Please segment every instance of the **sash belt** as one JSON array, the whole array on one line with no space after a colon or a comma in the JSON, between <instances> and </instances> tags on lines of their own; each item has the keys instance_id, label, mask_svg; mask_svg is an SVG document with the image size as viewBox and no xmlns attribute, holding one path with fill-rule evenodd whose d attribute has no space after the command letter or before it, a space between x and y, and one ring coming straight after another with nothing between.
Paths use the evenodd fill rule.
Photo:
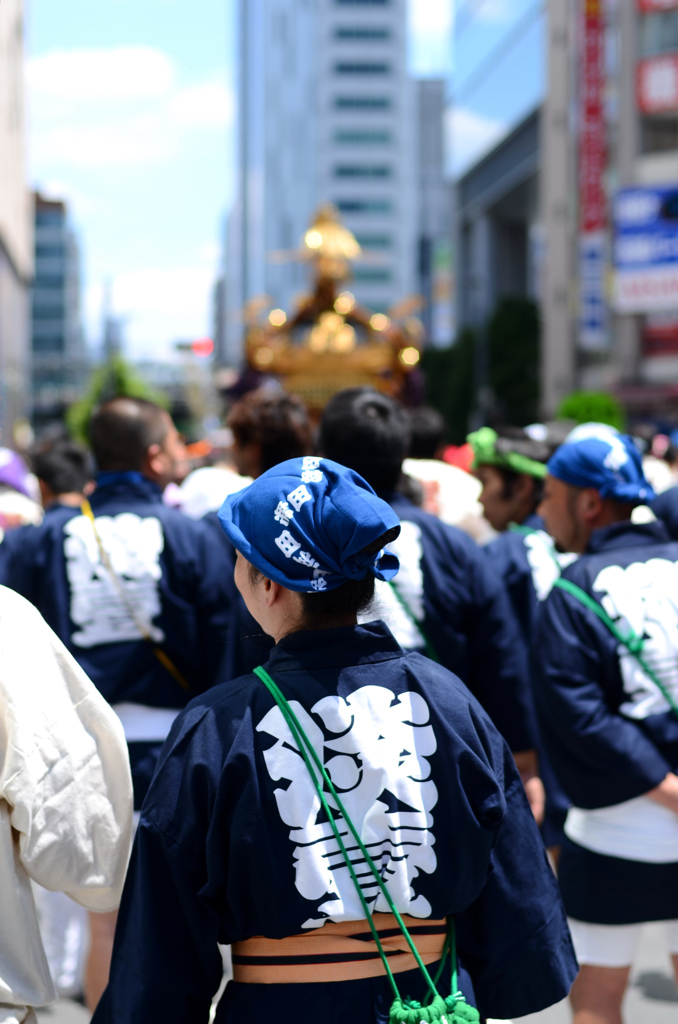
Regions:
<instances>
[{"instance_id":1,"label":"sash belt","mask_svg":"<svg viewBox=\"0 0 678 1024\"><path fill-rule=\"evenodd\" d=\"M323 927L281 939L258 936L232 944L233 978L235 982L266 984L295 983L318 983L353 980L385 976L384 966L366 920L326 923ZM393 974L415 969L417 965L393 914L375 913L373 919ZM425 965L440 961L448 929L447 920L417 919L403 914L403 920L414 941Z\"/></svg>"}]
</instances>

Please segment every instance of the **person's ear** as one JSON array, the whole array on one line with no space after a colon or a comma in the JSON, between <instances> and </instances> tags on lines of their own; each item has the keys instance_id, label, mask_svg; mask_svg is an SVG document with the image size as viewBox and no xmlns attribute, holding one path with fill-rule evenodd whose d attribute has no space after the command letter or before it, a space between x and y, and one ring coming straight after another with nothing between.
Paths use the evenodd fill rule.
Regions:
<instances>
[{"instance_id":1,"label":"person's ear","mask_svg":"<svg viewBox=\"0 0 678 1024\"><path fill-rule=\"evenodd\" d=\"M147 450L145 459L147 468L156 476L161 476L165 469L164 451L160 444L155 443L149 446Z\"/></svg>"},{"instance_id":2,"label":"person's ear","mask_svg":"<svg viewBox=\"0 0 678 1024\"><path fill-rule=\"evenodd\" d=\"M603 502L599 492L593 488L585 488L580 492L579 499L579 509L582 520L588 525L595 522L599 517L603 508Z\"/></svg>"},{"instance_id":3,"label":"person's ear","mask_svg":"<svg viewBox=\"0 0 678 1024\"><path fill-rule=\"evenodd\" d=\"M279 601L281 595L284 589L281 585L276 582L264 577L259 581L262 588L262 598L265 605L270 608Z\"/></svg>"}]
</instances>

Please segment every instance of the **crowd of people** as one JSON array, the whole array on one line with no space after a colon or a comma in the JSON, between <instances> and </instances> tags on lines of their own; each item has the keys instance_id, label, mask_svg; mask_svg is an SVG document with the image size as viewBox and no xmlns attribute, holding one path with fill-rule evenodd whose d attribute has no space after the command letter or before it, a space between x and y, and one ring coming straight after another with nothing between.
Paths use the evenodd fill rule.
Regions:
<instances>
[{"instance_id":1,"label":"crowd of people","mask_svg":"<svg viewBox=\"0 0 678 1024\"><path fill-rule=\"evenodd\" d=\"M14 452L0 454L0 862L0 1023L23 1024L58 994L83 995L96 1024L231 1021L272 1014L282 1024L325 1018L367 1024L504 1020L538 1011L570 995L575 1024L621 1024L621 1007L642 923L662 920L678 977L678 488L656 495L647 477L672 484L671 446L642 458L637 440L603 424L547 424L473 432L464 453L445 451L443 419L431 409L407 410L389 396L364 386L336 393L314 425L300 399L269 388L248 393L234 405L209 462L194 469L170 415L149 401L119 396L99 406L90 423L91 452L60 436L33 449L28 472ZM229 946L232 978L220 994Z\"/></svg>"}]
</instances>

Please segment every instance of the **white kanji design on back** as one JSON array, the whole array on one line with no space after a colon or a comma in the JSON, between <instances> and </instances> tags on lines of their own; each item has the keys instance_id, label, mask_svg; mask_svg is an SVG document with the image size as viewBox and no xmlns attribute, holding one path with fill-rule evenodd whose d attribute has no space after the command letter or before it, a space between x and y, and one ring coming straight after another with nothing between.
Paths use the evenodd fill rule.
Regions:
<instances>
[{"instance_id":1,"label":"white kanji design on back","mask_svg":"<svg viewBox=\"0 0 678 1024\"><path fill-rule=\"evenodd\" d=\"M624 567L612 564L601 570L593 584L594 592L604 592L601 604L623 633L627 633L630 627L636 635L646 638L641 656L678 701L678 562L654 557L646 562L636 562ZM647 676L634 656L623 646L619 644L618 651L624 690L629 699L620 707L620 711L629 718L640 719L669 710L669 705L654 682Z\"/></svg>"},{"instance_id":2,"label":"white kanji design on back","mask_svg":"<svg viewBox=\"0 0 678 1024\"><path fill-rule=\"evenodd\" d=\"M431 916L430 902L412 885L421 872L432 874L436 869L432 810L439 799L427 759L437 750L428 705L421 695L410 691L397 695L383 686L367 685L344 698L337 695L325 697L310 709L322 726L296 701L290 702L317 754L321 757L347 811L380 872L399 911L421 918ZM259 724L256 731L276 737L277 742L263 753L272 780L290 783L274 792L281 820L290 827L290 839L294 843L295 885L301 896L317 905L303 927L316 928L326 921L355 920L364 917L360 902L306 767L280 710L276 705ZM387 913L389 908L373 877L362 870L358 873L363 894L372 910ZM348 843L350 857L357 863L362 858L354 843ZM335 816L342 834L349 832L337 809ZM334 800L327 794L328 804L334 810Z\"/></svg>"},{"instance_id":3,"label":"white kanji design on back","mask_svg":"<svg viewBox=\"0 0 678 1024\"><path fill-rule=\"evenodd\" d=\"M64 526L64 549L67 577L70 589L70 617L76 627L71 639L75 645L85 648L107 643L141 639L142 635L131 613L132 607L140 621L147 625L155 642L164 641L164 632L151 622L161 611L158 583L162 574L159 558L165 544L161 522L155 516L141 517L132 513L123 513L116 516L97 516L96 527L105 551L125 592L130 608L122 599L107 567L102 563L92 523L86 516L76 516Z\"/></svg>"}]
</instances>

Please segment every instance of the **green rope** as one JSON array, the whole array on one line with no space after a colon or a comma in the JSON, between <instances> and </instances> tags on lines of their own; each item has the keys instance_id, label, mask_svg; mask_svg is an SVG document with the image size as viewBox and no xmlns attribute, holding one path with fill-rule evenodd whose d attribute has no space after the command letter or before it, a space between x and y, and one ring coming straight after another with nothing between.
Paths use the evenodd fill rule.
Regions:
<instances>
[{"instance_id":1,"label":"green rope","mask_svg":"<svg viewBox=\"0 0 678 1024\"><path fill-rule=\"evenodd\" d=\"M508 528L510 532L525 536L536 535L538 536L543 532L538 530L514 523L510 523ZM562 568L556 554L553 544L549 545L545 544L545 545L552 560L558 570L558 574L562 573Z\"/></svg>"},{"instance_id":2,"label":"green rope","mask_svg":"<svg viewBox=\"0 0 678 1024\"><path fill-rule=\"evenodd\" d=\"M678 704L664 683L646 661L642 653L646 641L631 629L624 635L615 622L607 613L599 602L577 585L566 579L560 578L553 584L568 593L596 615L605 625L619 643L626 647L629 652L636 660L645 673L657 687L673 712L678 718Z\"/></svg>"},{"instance_id":3,"label":"green rope","mask_svg":"<svg viewBox=\"0 0 678 1024\"><path fill-rule=\"evenodd\" d=\"M295 713L273 679L263 668L259 666L254 671L266 686L282 713L307 767L324 811L329 821L359 898L364 913L379 952L395 998L391 1008L389 1024L429 1024L439 1021L443 1024L476 1024L479 1020L478 1012L466 1004L463 995L457 992L456 938L454 934L454 922L450 917L448 937L452 953L452 993L446 1000L441 997L401 917L381 876L336 791L331 779ZM370 910L359 883L337 825L310 760L309 754L360 850L403 934L427 983L433 1001L423 1006L415 1001L403 1000L399 993Z\"/></svg>"},{"instance_id":4,"label":"green rope","mask_svg":"<svg viewBox=\"0 0 678 1024\"><path fill-rule=\"evenodd\" d=\"M428 637L423 627L423 623L417 619L404 597L400 592L398 587L394 580L389 580L388 584L411 623L417 628L424 642L427 655L434 662L439 663L439 659L436 651Z\"/></svg>"}]
</instances>

